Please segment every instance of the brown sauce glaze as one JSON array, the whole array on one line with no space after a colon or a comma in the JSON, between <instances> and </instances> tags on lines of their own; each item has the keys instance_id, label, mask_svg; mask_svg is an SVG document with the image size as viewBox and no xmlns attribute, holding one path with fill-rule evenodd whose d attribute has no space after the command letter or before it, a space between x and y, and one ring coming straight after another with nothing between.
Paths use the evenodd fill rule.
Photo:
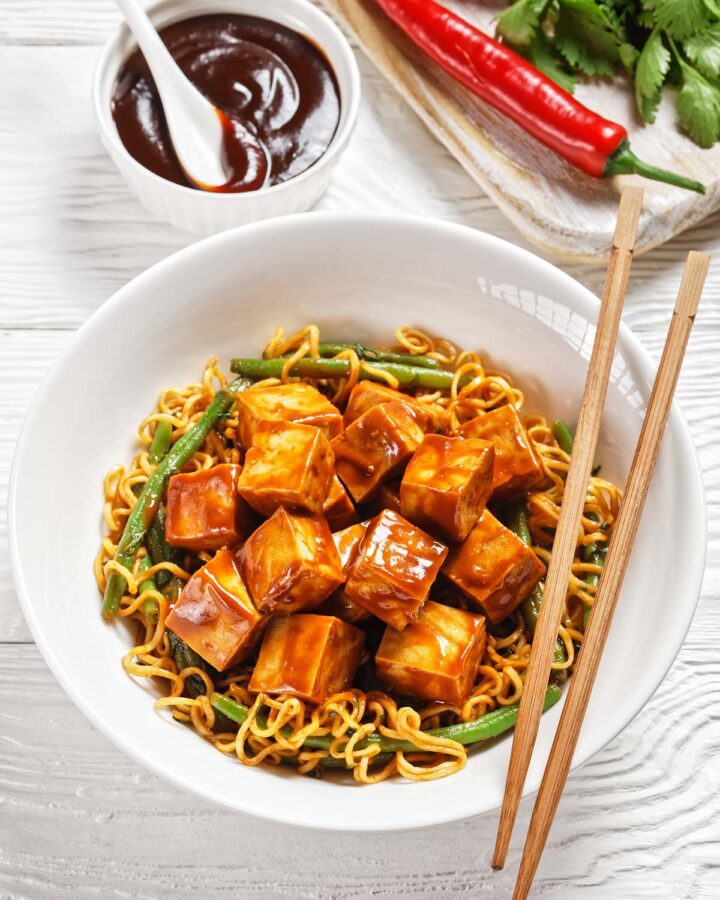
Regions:
<instances>
[{"instance_id":1,"label":"brown sauce glaze","mask_svg":"<svg viewBox=\"0 0 720 900\"><path fill-rule=\"evenodd\" d=\"M221 14L193 17L160 30L160 36L189 80L224 114L225 160L231 178L221 191L251 191L281 183L309 169L326 151L336 130L340 112L339 90L332 68L320 50L302 35L277 23L247 15ZM186 177L173 148L159 95L142 53L137 49L122 66L113 91L112 112L121 140L130 154L147 169L170 181L189 187L197 187Z\"/></svg>"}]
</instances>

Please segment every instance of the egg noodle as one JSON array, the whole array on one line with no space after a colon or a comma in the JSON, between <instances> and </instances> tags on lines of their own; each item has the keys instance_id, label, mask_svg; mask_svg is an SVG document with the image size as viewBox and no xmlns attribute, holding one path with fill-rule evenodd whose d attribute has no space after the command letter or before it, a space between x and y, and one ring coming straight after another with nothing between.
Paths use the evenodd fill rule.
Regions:
<instances>
[{"instance_id":1,"label":"egg noodle","mask_svg":"<svg viewBox=\"0 0 720 900\"><path fill-rule=\"evenodd\" d=\"M532 637L519 609L501 626L488 628L487 645L471 695L462 706L436 703L420 708L401 706L387 693L353 688L332 696L316 708L295 697L256 695L247 690L252 668L243 664L213 677L197 665L178 670L165 622L171 606L161 591L142 587L164 569L184 583L209 554L183 554L184 566L164 562L148 567L142 550L132 571L115 561L118 542L138 494L154 467L147 454L158 422L170 424L173 443L199 419L219 389L228 384L215 359L209 360L200 382L163 391L153 412L140 423L137 433L141 448L128 467L116 466L105 476L103 520L106 533L94 563L94 573L101 594L111 571L119 572L128 581L118 614L131 622L139 641L123 657L122 664L127 674L166 682L167 692L154 704L192 728L224 754L235 754L243 764L293 764L300 773L318 774L328 766L347 767L357 782L372 784L398 774L410 780L428 781L449 775L465 767L468 751L459 742L427 734L429 728L473 720L493 710L520 701ZM447 340L433 338L414 328L401 328L396 332L397 351L431 357L456 374L449 391L412 391L421 402L446 409L454 428L483 411L510 403L520 412L525 399L508 374L485 368L478 353L459 350ZM595 589L589 576L600 574L601 568L582 559L583 545L607 542L622 494L616 486L596 475L589 482L582 523L559 634L565 653L553 665L556 679L561 681L572 667L583 636L584 609L592 605ZM527 495L527 504L534 551L545 566L548 562L570 458L558 445L550 425L541 415L528 415L523 420L545 472L545 481ZM205 469L220 463L240 463L240 453L233 440L238 422L232 410L209 435L182 471ZM281 379L267 379L262 384L292 380L288 374L297 359L318 356L319 330L313 324L286 339L279 328L264 351L265 358L287 356ZM351 349L338 355L351 361L348 378L313 382L336 403L343 404L362 372L370 372L396 388L396 379L362 359ZM214 690L250 708L246 720L237 728L218 714L209 699ZM378 745L363 743L370 734L412 742L420 752L383 753ZM306 748L310 738L328 737L321 749Z\"/></svg>"}]
</instances>

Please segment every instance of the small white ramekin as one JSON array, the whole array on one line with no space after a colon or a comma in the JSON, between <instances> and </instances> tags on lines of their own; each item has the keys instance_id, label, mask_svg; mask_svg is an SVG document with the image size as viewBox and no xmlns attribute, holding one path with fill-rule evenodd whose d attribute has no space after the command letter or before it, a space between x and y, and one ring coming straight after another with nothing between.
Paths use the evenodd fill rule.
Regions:
<instances>
[{"instance_id":1,"label":"small white ramekin","mask_svg":"<svg viewBox=\"0 0 720 900\"><path fill-rule=\"evenodd\" d=\"M269 6L265 0L161 0L146 9L152 21L159 28L196 15L219 13L247 14L273 20L307 37L323 51L335 73L340 93L340 116L336 132L324 155L303 173L283 183L257 191L241 193L212 193L181 186L160 177L143 166L128 153L119 137L111 112L112 92L119 69L136 45L127 27L122 25L104 47L96 67L93 89L93 99L102 141L128 185L148 211L158 218L186 231L201 234L216 233L238 225L286 214L305 211L314 205L327 188L332 171L348 144L356 123L361 93L359 71L352 51L346 39L328 16L306 0L276 0Z\"/></svg>"}]
</instances>

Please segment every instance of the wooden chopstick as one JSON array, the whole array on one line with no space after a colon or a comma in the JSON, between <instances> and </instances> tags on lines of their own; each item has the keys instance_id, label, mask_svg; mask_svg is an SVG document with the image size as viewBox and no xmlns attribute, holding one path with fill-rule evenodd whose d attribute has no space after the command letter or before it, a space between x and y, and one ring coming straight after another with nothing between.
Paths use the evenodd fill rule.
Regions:
<instances>
[{"instance_id":1,"label":"wooden chopstick","mask_svg":"<svg viewBox=\"0 0 720 900\"><path fill-rule=\"evenodd\" d=\"M534 634L513 740L506 784L492 864L493 868L503 867L539 726L562 609L565 598L595 452L635 242L644 193L642 188L632 186L623 188L593 348L588 368L573 448L539 614Z\"/></svg>"},{"instance_id":2,"label":"wooden chopstick","mask_svg":"<svg viewBox=\"0 0 720 900\"><path fill-rule=\"evenodd\" d=\"M662 356L627 482L624 496L611 538L605 564L580 652L534 808L512 900L524 900L528 895L566 780L604 648L653 474L678 377L709 265L709 256L692 251L688 256Z\"/></svg>"}]
</instances>

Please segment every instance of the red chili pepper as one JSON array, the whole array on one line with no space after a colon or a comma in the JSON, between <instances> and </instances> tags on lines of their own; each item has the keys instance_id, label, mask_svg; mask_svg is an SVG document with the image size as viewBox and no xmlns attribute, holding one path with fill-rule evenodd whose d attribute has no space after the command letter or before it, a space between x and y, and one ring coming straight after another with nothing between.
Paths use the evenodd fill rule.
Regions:
<instances>
[{"instance_id":1,"label":"red chili pepper","mask_svg":"<svg viewBox=\"0 0 720 900\"><path fill-rule=\"evenodd\" d=\"M633 173L705 194L705 188L701 183L645 163L637 158L630 148L626 129L621 125L605 119L584 106L517 53L482 32L433 0L375 0L378 4L415 44L454 78L475 94L506 115L559 155L588 174L599 177Z\"/></svg>"}]
</instances>

